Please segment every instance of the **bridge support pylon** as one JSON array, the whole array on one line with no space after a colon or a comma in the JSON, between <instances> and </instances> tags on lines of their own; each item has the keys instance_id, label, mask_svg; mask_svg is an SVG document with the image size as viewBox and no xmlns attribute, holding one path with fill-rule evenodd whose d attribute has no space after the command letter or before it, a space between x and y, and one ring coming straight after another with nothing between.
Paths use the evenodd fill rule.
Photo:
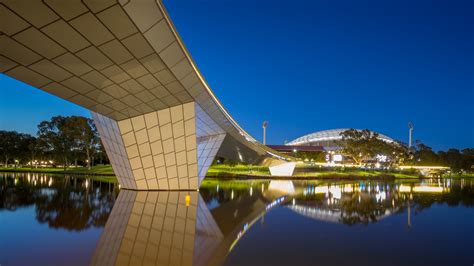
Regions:
<instances>
[{"instance_id":1,"label":"bridge support pylon","mask_svg":"<svg viewBox=\"0 0 474 266\"><path fill-rule=\"evenodd\" d=\"M190 102L183 104L118 121L93 112L93 117L102 141L115 173L122 188L138 190L194 190L198 189L224 139L226 134L196 102Z\"/></svg>"}]
</instances>

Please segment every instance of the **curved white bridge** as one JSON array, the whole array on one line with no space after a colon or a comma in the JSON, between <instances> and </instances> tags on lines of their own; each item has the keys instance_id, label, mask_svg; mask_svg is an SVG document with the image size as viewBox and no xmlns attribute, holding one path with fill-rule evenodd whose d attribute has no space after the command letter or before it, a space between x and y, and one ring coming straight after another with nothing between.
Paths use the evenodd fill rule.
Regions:
<instances>
[{"instance_id":1,"label":"curved white bridge","mask_svg":"<svg viewBox=\"0 0 474 266\"><path fill-rule=\"evenodd\" d=\"M2 0L0 4L0 72L91 110L106 150L122 188L142 190L180 190L197 189L216 155L245 162L270 166L271 174L292 175L295 165L289 158L257 142L236 123L215 96L195 65L172 23L161 1L149 0L93 0L71 1L43 0Z\"/></svg>"}]
</instances>

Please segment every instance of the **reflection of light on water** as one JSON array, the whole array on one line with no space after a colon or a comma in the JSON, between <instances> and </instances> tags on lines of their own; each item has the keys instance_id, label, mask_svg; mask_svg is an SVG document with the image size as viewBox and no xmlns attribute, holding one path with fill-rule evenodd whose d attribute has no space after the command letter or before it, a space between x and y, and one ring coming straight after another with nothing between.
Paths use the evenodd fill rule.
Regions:
<instances>
[{"instance_id":1,"label":"reflection of light on water","mask_svg":"<svg viewBox=\"0 0 474 266\"><path fill-rule=\"evenodd\" d=\"M274 207L282 202L283 202L286 197L281 197L277 199L265 207L266 212L267 211Z\"/></svg>"},{"instance_id":2,"label":"reflection of light on water","mask_svg":"<svg viewBox=\"0 0 474 266\"><path fill-rule=\"evenodd\" d=\"M286 193L290 194L294 194L295 193L295 189L292 181L286 181L276 180L272 180L269 185L268 189L271 190Z\"/></svg>"},{"instance_id":3,"label":"reflection of light on water","mask_svg":"<svg viewBox=\"0 0 474 266\"><path fill-rule=\"evenodd\" d=\"M377 202L385 201L386 199L386 192L382 191L383 192L379 192L376 194L376 198Z\"/></svg>"},{"instance_id":4,"label":"reflection of light on water","mask_svg":"<svg viewBox=\"0 0 474 266\"><path fill-rule=\"evenodd\" d=\"M191 198L189 194L188 193L185 197L185 203L186 207L189 207L190 205Z\"/></svg>"},{"instance_id":5,"label":"reflection of light on water","mask_svg":"<svg viewBox=\"0 0 474 266\"><path fill-rule=\"evenodd\" d=\"M250 196L254 195L253 194L253 187L250 187Z\"/></svg>"},{"instance_id":6,"label":"reflection of light on water","mask_svg":"<svg viewBox=\"0 0 474 266\"><path fill-rule=\"evenodd\" d=\"M412 187L404 185L400 185L399 190L399 192L404 193L414 192L423 193L440 193L449 191L449 188L446 188L438 186L429 186L425 185L417 186Z\"/></svg>"},{"instance_id":7,"label":"reflection of light on water","mask_svg":"<svg viewBox=\"0 0 474 266\"><path fill-rule=\"evenodd\" d=\"M411 187L410 186L400 185L398 190L400 191L398 192L406 193L404 192L409 192L411 191Z\"/></svg>"},{"instance_id":8,"label":"reflection of light on water","mask_svg":"<svg viewBox=\"0 0 474 266\"><path fill-rule=\"evenodd\" d=\"M314 189L314 193L317 194L327 194L329 191L328 187L317 187Z\"/></svg>"},{"instance_id":9,"label":"reflection of light on water","mask_svg":"<svg viewBox=\"0 0 474 266\"><path fill-rule=\"evenodd\" d=\"M52 184L53 182L53 181L51 178L48 183L49 188Z\"/></svg>"},{"instance_id":10,"label":"reflection of light on water","mask_svg":"<svg viewBox=\"0 0 474 266\"><path fill-rule=\"evenodd\" d=\"M332 197L336 199L340 199L341 197L341 191L340 187L331 186L329 190L329 191L332 195Z\"/></svg>"},{"instance_id":11,"label":"reflection of light on water","mask_svg":"<svg viewBox=\"0 0 474 266\"><path fill-rule=\"evenodd\" d=\"M415 186L414 188L413 186L413 191L416 192L429 192L440 193L444 191L444 189L443 187L439 187L421 186Z\"/></svg>"},{"instance_id":12,"label":"reflection of light on water","mask_svg":"<svg viewBox=\"0 0 474 266\"><path fill-rule=\"evenodd\" d=\"M234 197L234 190L232 190L231 193L231 198L233 201Z\"/></svg>"},{"instance_id":13,"label":"reflection of light on water","mask_svg":"<svg viewBox=\"0 0 474 266\"><path fill-rule=\"evenodd\" d=\"M343 189L343 192L345 192L349 193L354 191L353 187L350 185L345 185Z\"/></svg>"},{"instance_id":14,"label":"reflection of light on water","mask_svg":"<svg viewBox=\"0 0 474 266\"><path fill-rule=\"evenodd\" d=\"M249 223L247 223L243 226L242 230L239 231L236 238L230 246L229 251L230 252L234 247L240 239L253 224L262 216L271 209L278 205L282 203L286 198L287 197L283 196L275 200L269 204L265 207L265 211L260 215L254 219Z\"/></svg>"}]
</instances>

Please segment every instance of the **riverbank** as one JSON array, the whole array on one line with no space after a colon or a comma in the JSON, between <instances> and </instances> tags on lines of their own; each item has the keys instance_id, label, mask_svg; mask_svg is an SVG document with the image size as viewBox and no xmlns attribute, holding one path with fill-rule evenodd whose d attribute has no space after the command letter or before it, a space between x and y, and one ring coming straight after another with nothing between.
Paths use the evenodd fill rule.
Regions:
<instances>
[{"instance_id":1,"label":"riverbank","mask_svg":"<svg viewBox=\"0 0 474 266\"><path fill-rule=\"evenodd\" d=\"M104 176L111 176L115 177L115 175L111 165L97 165L99 166L94 166L89 169L86 167L78 167L65 169L63 168L55 168L51 167L39 168L21 167L15 168L0 168L0 172L18 172L41 173L61 174L82 175L90 175L95 176L93 175Z\"/></svg>"},{"instance_id":2,"label":"riverbank","mask_svg":"<svg viewBox=\"0 0 474 266\"><path fill-rule=\"evenodd\" d=\"M315 179L352 179L356 178L369 179L417 179L423 177L413 172L368 170L352 169L338 169L334 170L328 169L315 169L310 171L300 172L298 167L292 177L284 176L271 176L268 168L260 166L234 165L236 166L220 165L214 165L209 168L206 177L225 179L232 179L236 178L243 179L300 179L304 180ZM41 173L79 175L100 176L110 180L116 179L111 165L97 165L89 169L85 167L67 168L69 169L57 168L29 168L24 167L16 168L0 168L0 172L18 172ZM474 178L474 174L446 174L441 177L448 178Z\"/></svg>"},{"instance_id":3,"label":"riverbank","mask_svg":"<svg viewBox=\"0 0 474 266\"><path fill-rule=\"evenodd\" d=\"M348 168L339 168L335 169L329 168L296 168L292 177L284 176L271 176L268 168L259 166L235 165L236 166L220 165L213 165L208 171L206 177L221 178L230 178L265 179L301 179L305 180L310 179L351 179L355 178L374 179L393 179L397 178L410 179L417 179L421 177L416 172L402 172L388 171L368 170L364 170Z\"/></svg>"}]
</instances>

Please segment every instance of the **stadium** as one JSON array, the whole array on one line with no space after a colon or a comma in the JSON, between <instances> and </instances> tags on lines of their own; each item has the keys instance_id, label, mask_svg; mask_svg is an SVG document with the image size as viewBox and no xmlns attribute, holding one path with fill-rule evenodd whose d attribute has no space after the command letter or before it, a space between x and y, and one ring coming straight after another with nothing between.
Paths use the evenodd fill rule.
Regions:
<instances>
[{"instance_id":1,"label":"stadium","mask_svg":"<svg viewBox=\"0 0 474 266\"><path fill-rule=\"evenodd\" d=\"M319 131L305 135L301 137L295 139L285 144L287 146L313 146L320 147L326 151L333 151L338 149L338 143L342 138L341 133L350 129L348 128L343 128L339 129L335 129ZM385 135L372 131L372 133L378 133L378 138L384 141L389 142L393 142L393 139Z\"/></svg>"}]
</instances>

